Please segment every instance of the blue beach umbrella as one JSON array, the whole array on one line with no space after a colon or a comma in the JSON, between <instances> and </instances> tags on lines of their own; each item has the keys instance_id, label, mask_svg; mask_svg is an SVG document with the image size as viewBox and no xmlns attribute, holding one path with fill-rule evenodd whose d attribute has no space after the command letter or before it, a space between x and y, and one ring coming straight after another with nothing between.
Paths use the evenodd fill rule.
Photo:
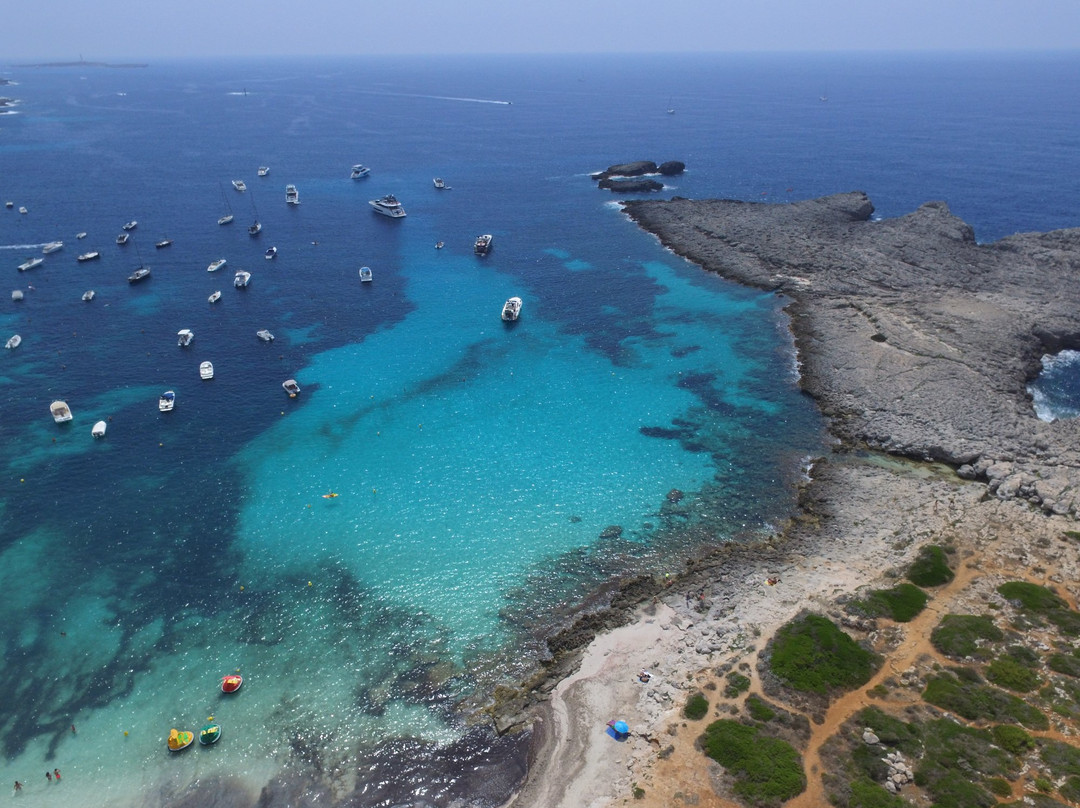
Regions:
<instances>
[{"instance_id":1,"label":"blue beach umbrella","mask_svg":"<svg viewBox=\"0 0 1080 808\"><path fill-rule=\"evenodd\" d=\"M625 735L629 733L629 727L625 721L620 720L615 722L612 726L615 732L620 734Z\"/></svg>"}]
</instances>

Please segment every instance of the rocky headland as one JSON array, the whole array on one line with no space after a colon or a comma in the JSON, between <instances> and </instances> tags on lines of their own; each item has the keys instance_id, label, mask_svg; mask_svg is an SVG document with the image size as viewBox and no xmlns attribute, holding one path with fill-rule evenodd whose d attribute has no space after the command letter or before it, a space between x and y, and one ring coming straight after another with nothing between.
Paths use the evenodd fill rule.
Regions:
<instances>
[{"instance_id":1,"label":"rocky headland","mask_svg":"<svg viewBox=\"0 0 1080 808\"><path fill-rule=\"evenodd\" d=\"M951 214L944 202L931 202L896 220L873 221L871 199L857 192L784 205L718 200L631 201L625 207L631 218L679 255L740 283L779 291L792 298L790 313L803 368L803 387L819 404L835 435L846 443L919 460L939 461L956 467L961 476L986 482L989 492L1001 498L1022 498L1049 512L1077 516L1080 505L1080 421L1043 422L1035 416L1027 385L1040 372L1042 355L1080 346L1080 229L1020 234L989 244L978 244L971 227Z\"/></svg>"},{"instance_id":2,"label":"rocky headland","mask_svg":"<svg viewBox=\"0 0 1080 808\"><path fill-rule=\"evenodd\" d=\"M784 205L718 200L650 200L624 203L630 217L674 252L727 279L785 294L801 365L803 389L817 401L836 440L831 455L817 459L794 518L771 539L753 547L729 545L686 566L678 581L629 581L612 597L610 607L590 612L552 641L549 669L503 699L494 712L504 731L531 719L534 737L528 777L508 805L656 807L682 803L726 808L740 804L722 770L696 747L701 728L681 715L690 692L723 693L726 674L742 671L757 695L767 689L766 645L782 625L808 610L827 615L887 658L874 685L905 672L941 668L927 637L941 615L986 606L1000 581L1020 579L1051 586L1074 607L1080 593L1076 522L1080 505L1080 425L1075 421L1042 422L1036 417L1026 385L1039 372L1041 355L1080 345L1080 230L1020 234L989 244L977 244L972 229L936 201L898 219L875 221L868 196L855 192ZM948 545L958 561L957 581L935 593L925 618L906 625L851 619L842 604L871 585L891 586L922 546ZM821 749L872 697L866 688L830 703L786 705L810 727L797 743L806 761L807 790L788 805L810 808L829 803L822 787L831 762ZM618 744L605 734L605 722L617 716L632 727L627 741ZM714 716L738 713L739 703L712 695ZM644 667L653 675L645 683L636 674Z\"/></svg>"}]
</instances>

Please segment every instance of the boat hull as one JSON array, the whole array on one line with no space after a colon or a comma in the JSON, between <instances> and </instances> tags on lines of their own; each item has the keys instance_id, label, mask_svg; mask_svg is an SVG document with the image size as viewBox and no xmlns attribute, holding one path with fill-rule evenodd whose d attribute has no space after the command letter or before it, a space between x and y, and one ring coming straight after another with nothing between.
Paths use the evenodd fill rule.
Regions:
<instances>
[{"instance_id":1,"label":"boat hull","mask_svg":"<svg viewBox=\"0 0 1080 808\"><path fill-rule=\"evenodd\" d=\"M223 693L236 693L242 686L244 681L242 676L238 674L223 676L221 683L221 689Z\"/></svg>"}]
</instances>

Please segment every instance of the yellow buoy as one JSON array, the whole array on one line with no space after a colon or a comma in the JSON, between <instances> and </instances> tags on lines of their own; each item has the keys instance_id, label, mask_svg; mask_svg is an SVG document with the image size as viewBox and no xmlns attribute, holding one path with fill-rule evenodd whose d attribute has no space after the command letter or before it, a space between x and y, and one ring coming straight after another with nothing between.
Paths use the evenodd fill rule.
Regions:
<instances>
[{"instance_id":1,"label":"yellow buoy","mask_svg":"<svg viewBox=\"0 0 1080 808\"><path fill-rule=\"evenodd\" d=\"M124 731L123 734L126 738L128 735L128 731Z\"/></svg>"},{"instance_id":2,"label":"yellow buoy","mask_svg":"<svg viewBox=\"0 0 1080 808\"><path fill-rule=\"evenodd\" d=\"M312 582L309 580L307 584L310 588L312 586Z\"/></svg>"}]
</instances>

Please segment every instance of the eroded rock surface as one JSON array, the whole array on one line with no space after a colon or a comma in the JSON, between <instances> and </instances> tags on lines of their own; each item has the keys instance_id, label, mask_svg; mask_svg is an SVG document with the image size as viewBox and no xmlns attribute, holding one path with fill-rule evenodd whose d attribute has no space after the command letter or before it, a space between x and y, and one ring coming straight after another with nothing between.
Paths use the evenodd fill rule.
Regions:
<instances>
[{"instance_id":1,"label":"eroded rock surface","mask_svg":"<svg viewBox=\"0 0 1080 808\"><path fill-rule=\"evenodd\" d=\"M835 434L850 445L877 448L898 455L950 463L967 478L985 481L997 497L1027 499L1048 511L1076 516L1080 510L1080 420L1039 421L1026 391L1044 353L1080 347L1080 229L1015 235L990 244L977 244L971 227L951 213L943 202L928 202L906 217L872 222L873 205L865 193L854 192L784 205L718 200L655 200L626 202L628 215L682 256L740 283L780 291L794 300L789 309L803 367L803 387L818 401Z\"/></svg>"}]
</instances>

